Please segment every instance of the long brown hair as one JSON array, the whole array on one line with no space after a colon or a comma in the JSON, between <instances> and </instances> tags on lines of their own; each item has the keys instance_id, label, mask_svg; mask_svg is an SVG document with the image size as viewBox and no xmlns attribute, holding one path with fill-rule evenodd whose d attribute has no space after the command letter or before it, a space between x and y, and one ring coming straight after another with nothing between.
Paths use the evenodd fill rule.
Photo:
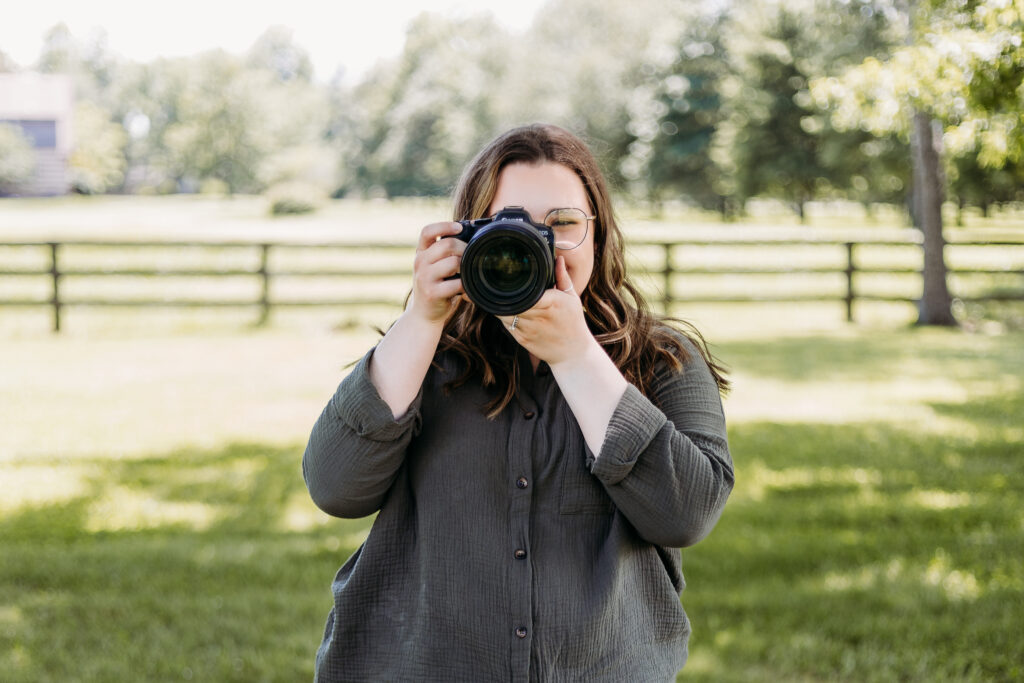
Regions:
<instances>
[{"instance_id":1,"label":"long brown hair","mask_svg":"<svg viewBox=\"0 0 1024 683\"><path fill-rule=\"evenodd\" d=\"M724 368L712 357L701 334L685 321L654 316L640 291L627 279L623 237L616 223L606 182L593 155L582 140L563 128L547 124L534 124L509 130L489 143L466 168L454 192L454 220L474 219L486 216L497 189L500 172L509 164L551 162L563 165L576 173L584 187L594 214L594 269L581 298L588 327L625 377L645 395L650 395L656 364L661 360L677 371L689 356L680 336L688 338L706 362L721 392L729 390ZM448 385L455 387L478 375L484 386L494 386L497 396L486 405L488 417L495 417L514 399L520 372L516 343L504 330L500 320L462 299L447 318L437 352L454 351L464 362L464 371ZM683 326L684 330L669 328L667 320Z\"/></svg>"}]
</instances>

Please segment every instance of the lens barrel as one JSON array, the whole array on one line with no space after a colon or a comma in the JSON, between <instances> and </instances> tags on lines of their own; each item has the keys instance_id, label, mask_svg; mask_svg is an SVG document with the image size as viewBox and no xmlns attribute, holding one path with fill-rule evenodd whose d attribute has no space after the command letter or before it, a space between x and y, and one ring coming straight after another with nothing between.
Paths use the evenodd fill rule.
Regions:
<instances>
[{"instance_id":1,"label":"lens barrel","mask_svg":"<svg viewBox=\"0 0 1024 683\"><path fill-rule=\"evenodd\" d=\"M461 277L466 294L479 308L496 315L516 315L532 307L554 283L554 261L552 248L538 229L519 221L503 221L499 219L478 230L469 241L462 258Z\"/></svg>"}]
</instances>

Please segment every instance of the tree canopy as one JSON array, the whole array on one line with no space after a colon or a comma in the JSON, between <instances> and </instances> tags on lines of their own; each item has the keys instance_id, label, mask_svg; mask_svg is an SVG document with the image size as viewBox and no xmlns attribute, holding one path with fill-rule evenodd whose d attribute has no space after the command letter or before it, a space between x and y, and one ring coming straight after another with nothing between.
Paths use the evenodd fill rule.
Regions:
<instances>
[{"instance_id":1,"label":"tree canopy","mask_svg":"<svg viewBox=\"0 0 1024 683\"><path fill-rule=\"evenodd\" d=\"M752 197L777 197L801 212L807 201L842 197L863 202L905 203L911 189L909 135L912 111L925 111L941 123L947 189L963 205L988 206L1022 199L1024 75L1024 0L834 0L764 0L760 2L638 0L628 5L612 0L548 0L525 33L509 32L484 13L455 17L424 13L409 25L402 54L379 63L357 85L314 81L309 56L284 27L269 27L243 55L215 52L135 64L111 52L101 31L79 39L60 23L48 32L34 69L72 74L80 104L78 124L84 132L74 156L78 189L93 192L188 192L216 186L230 192L254 192L295 180L334 194L437 195L449 192L463 166L485 140L510 126L540 119L563 125L592 143L616 189L653 201L680 200L730 215ZM0 69L20 68L0 53Z\"/></svg>"}]
</instances>

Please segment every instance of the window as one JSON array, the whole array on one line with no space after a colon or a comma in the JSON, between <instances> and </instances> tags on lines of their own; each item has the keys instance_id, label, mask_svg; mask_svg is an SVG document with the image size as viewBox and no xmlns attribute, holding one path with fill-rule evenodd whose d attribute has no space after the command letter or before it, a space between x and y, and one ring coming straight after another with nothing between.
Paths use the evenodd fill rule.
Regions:
<instances>
[{"instance_id":1,"label":"window","mask_svg":"<svg viewBox=\"0 0 1024 683\"><path fill-rule=\"evenodd\" d=\"M56 121L52 120L12 120L2 122L12 124L21 128L23 134L30 139L34 148L39 149L51 149L56 147Z\"/></svg>"}]
</instances>

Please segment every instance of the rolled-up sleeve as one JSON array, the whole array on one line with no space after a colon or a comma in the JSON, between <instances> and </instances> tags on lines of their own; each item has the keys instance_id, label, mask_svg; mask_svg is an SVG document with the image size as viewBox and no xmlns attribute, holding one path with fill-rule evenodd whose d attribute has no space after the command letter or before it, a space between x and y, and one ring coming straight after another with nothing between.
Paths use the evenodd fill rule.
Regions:
<instances>
[{"instance_id":1,"label":"rolled-up sleeve","mask_svg":"<svg viewBox=\"0 0 1024 683\"><path fill-rule=\"evenodd\" d=\"M374 353L372 349L356 365L350 373L340 384L313 427L302 461L303 476L312 499L325 512L338 517L355 518L370 515L379 509L404 459L409 442L420 426L420 408L422 391L416 397L405 414L396 420L370 379L369 367Z\"/></svg>"},{"instance_id":2,"label":"rolled-up sleeve","mask_svg":"<svg viewBox=\"0 0 1024 683\"><path fill-rule=\"evenodd\" d=\"M671 547L686 547L704 538L718 521L734 482L733 465L728 446L724 414L717 385L706 364L694 348L688 345L689 358L681 371L662 376L653 391L657 406L631 384L621 398L611 419L598 458L587 452L591 469L620 510L644 539L655 544Z\"/></svg>"}]
</instances>

